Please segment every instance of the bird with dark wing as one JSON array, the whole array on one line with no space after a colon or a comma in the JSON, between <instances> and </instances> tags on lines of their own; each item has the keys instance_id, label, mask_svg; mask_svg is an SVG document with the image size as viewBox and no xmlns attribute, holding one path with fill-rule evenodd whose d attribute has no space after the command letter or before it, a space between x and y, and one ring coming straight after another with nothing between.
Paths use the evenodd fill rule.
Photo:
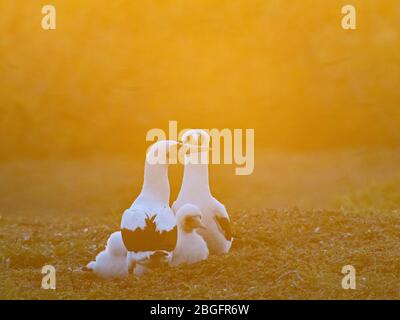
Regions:
<instances>
[{"instance_id":1,"label":"bird with dark wing","mask_svg":"<svg viewBox=\"0 0 400 320\"><path fill-rule=\"evenodd\" d=\"M127 250L127 266L129 271L134 271L135 275L141 275L150 269L156 264L169 263L174 249L176 245L177 237L176 219L172 210L169 206L170 188L168 177L168 165L172 157L177 157L177 150L178 142L169 140L165 140L154 143L150 148L146 156L143 186L141 192L130 208L125 211L122 217L121 224L121 231L123 242ZM158 157L160 161L154 161Z\"/></svg>"}]
</instances>

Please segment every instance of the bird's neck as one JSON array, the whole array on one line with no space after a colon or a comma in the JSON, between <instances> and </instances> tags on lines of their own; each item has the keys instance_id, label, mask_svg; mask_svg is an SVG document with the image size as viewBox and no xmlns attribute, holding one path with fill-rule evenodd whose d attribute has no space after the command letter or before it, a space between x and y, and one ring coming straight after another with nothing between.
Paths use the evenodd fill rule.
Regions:
<instances>
[{"instance_id":1,"label":"bird's neck","mask_svg":"<svg viewBox=\"0 0 400 320\"><path fill-rule=\"evenodd\" d=\"M147 160L145 164L144 177L144 181L143 185L142 190L138 198L142 200L164 203L169 203L170 193L170 187L168 177L168 164L150 164Z\"/></svg>"},{"instance_id":2,"label":"bird's neck","mask_svg":"<svg viewBox=\"0 0 400 320\"><path fill-rule=\"evenodd\" d=\"M177 244L185 245L186 244L187 246L187 242L196 237L196 231L194 230L189 231L183 230L185 229L180 226L178 226L178 233Z\"/></svg>"},{"instance_id":3,"label":"bird's neck","mask_svg":"<svg viewBox=\"0 0 400 320\"><path fill-rule=\"evenodd\" d=\"M180 195L193 195L197 196L202 195L211 195L209 184L209 174L208 163L193 164L189 162L185 164L184 170L184 174L181 188Z\"/></svg>"}]
</instances>

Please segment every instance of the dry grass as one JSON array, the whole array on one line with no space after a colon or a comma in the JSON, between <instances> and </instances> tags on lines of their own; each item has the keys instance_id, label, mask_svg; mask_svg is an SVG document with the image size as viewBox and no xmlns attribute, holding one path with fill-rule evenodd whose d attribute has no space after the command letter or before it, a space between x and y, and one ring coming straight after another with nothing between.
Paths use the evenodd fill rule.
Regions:
<instances>
[{"instance_id":1,"label":"dry grass","mask_svg":"<svg viewBox=\"0 0 400 320\"><path fill-rule=\"evenodd\" d=\"M118 228L121 211L130 204L138 190L141 179L141 162L118 158L100 158L65 160L23 160L3 163L0 167L1 176L0 265L0 299L147 299L151 298L170 299L360 299L400 299L400 250L398 245L400 234L399 185L392 175L398 167L399 153L393 150L369 151L346 151L312 154L288 154L266 153L258 157L256 173L251 177L232 177L231 168L213 170L214 192L227 204L232 218L235 241L231 252L225 256L214 256L204 262L190 266L160 270L141 279L102 280L89 273L82 271L82 267L102 249L109 234ZM41 290L41 266L52 263L57 269L57 291ZM347 264L353 264L357 270L357 290L348 292L341 288L341 267ZM345 206L357 191L364 189L364 198L381 199L370 201L368 206L360 205L360 200L353 201L353 207ZM391 186L391 193L387 193L387 187L367 189L365 185L371 183ZM234 192L239 184L246 185L239 194ZM385 194L389 194L390 207L385 204ZM299 208L283 209L296 204ZM172 176L181 174L173 169ZM371 197L367 196L368 190L373 190ZM176 195L177 182L172 190Z\"/></svg>"}]
</instances>

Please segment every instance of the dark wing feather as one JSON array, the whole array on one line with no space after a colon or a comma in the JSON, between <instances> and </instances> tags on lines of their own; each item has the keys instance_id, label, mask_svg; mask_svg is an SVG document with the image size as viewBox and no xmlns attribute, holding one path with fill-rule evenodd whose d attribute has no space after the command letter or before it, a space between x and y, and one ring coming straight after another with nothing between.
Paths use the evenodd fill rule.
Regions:
<instances>
[{"instance_id":1,"label":"dark wing feather","mask_svg":"<svg viewBox=\"0 0 400 320\"><path fill-rule=\"evenodd\" d=\"M231 241L232 239L232 235L230 222L228 218L216 216L215 219L220 229L223 233L225 238L227 241Z\"/></svg>"},{"instance_id":2,"label":"dark wing feather","mask_svg":"<svg viewBox=\"0 0 400 320\"><path fill-rule=\"evenodd\" d=\"M144 229L138 228L133 231L125 228L121 229L122 238L125 246L128 251L133 252L154 251L158 250L173 251L176 245L177 239L177 228L176 226L169 231L162 231L160 232L156 230L156 225L154 219L148 218L146 221L146 225Z\"/></svg>"},{"instance_id":3,"label":"dark wing feather","mask_svg":"<svg viewBox=\"0 0 400 320\"><path fill-rule=\"evenodd\" d=\"M177 242L177 226L174 227L174 228L169 231L163 231L160 236L161 237L162 249L163 250L169 251L173 251L175 249Z\"/></svg>"}]
</instances>

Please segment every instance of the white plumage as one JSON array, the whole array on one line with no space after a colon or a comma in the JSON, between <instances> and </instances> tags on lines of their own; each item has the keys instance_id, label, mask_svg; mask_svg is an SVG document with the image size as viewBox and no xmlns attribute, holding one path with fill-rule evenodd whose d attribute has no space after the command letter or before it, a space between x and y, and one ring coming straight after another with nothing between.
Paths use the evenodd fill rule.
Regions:
<instances>
[{"instance_id":1,"label":"white plumage","mask_svg":"<svg viewBox=\"0 0 400 320\"><path fill-rule=\"evenodd\" d=\"M206 229L202 229L198 231L206 241L210 253L227 253L232 245L232 236L229 216L223 204L212 196L209 185L208 166L208 161L210 137L204 130L188 130L182 137L182 142L187 145L192 145L192 153L185 156L185 162L183 182L178 196L172 207L176 214L181 207L188 203L195 205L200 209ZM193 161L195 156L201 161Z\"/></svg>"},{"instance_id":2,"label":"white plumage","mask_svg":"<svg viewBox=\"0 0 400 320\"><path fill-rule=\"evenodd\" d=\"M178 234L177 244L172 257L171 265L174 266L181 264L191 264L207 259L209 253L207 245L202 236L197 233L198 230L204 228L204 226L201 221L202 215L199 208L190 204L186 204L178 210L176 217L177 218Z\"/></svg>"},{"instance_id":3,"label":"white plumage","mask_svg":"<svg viewBox=\"0 0 400 320\"><path fill-rule=\"evenodd\" d=\"M168 177L168 160L173 157L177 156L177 148L178 142L174 141L159 141L151 146L147 154L145 164L144 182L141 192L130 208L124 212L121 222L121 231L124 244L128 251L127 258L128 270L134 269L135 275L141 275L155 264L162 263L168 263L171 258L171 254L175 247L177 239L177 234L176 219L173 212L169 206L170 189ZM154 162L155 157L159 157L162 161Z\"/></svg>"},{"instance_id":4,"label":"white plumage","mask_svg":"<svg viewBox=\"0 0 400 320\"><path fill-rule=\"evenodd\" d=\"M178 142L167 140L157 142L151 146L146 156L143 187L139 195L130 208L125 211L121 220L121 231L113 233L108 240L105 250L98 254L95 260L86 266L101 277L125 277L132 269L136 275L141 275L154 266L163 263L169 263L173 266L185 263L193 263L206 259L209 253L227 253L232 245L232 237L229 216L224 206L212 196L209 185L208 174L208 161L210 137L204 130L191 130L183 135L182 139L186 146L191 145L191 153L185 155L184 177L179 195L172 208L169 207L170 187L168 177L168 163L170 159L177 156L177 148ZM192 161L196 155L200 162ZM199 146L198 141L204 142Z\"/></svg>"},{"instance_id":5,"label":"white plumage","mask_svg":"<svg viewBox=\"0 0 400 320\"><path fill-rule=\"evenodd\" d=\"M121 278L127 276L128 273L127 262L126 263L127 252L123 243L121 235L121 232L117 231L119 232L114 232L109 238L105 250L99 253L96 257L95 261L90 262L87 266L87 268L93 271L98 275L105 278Z\"/></svg>"}]
</instances>

